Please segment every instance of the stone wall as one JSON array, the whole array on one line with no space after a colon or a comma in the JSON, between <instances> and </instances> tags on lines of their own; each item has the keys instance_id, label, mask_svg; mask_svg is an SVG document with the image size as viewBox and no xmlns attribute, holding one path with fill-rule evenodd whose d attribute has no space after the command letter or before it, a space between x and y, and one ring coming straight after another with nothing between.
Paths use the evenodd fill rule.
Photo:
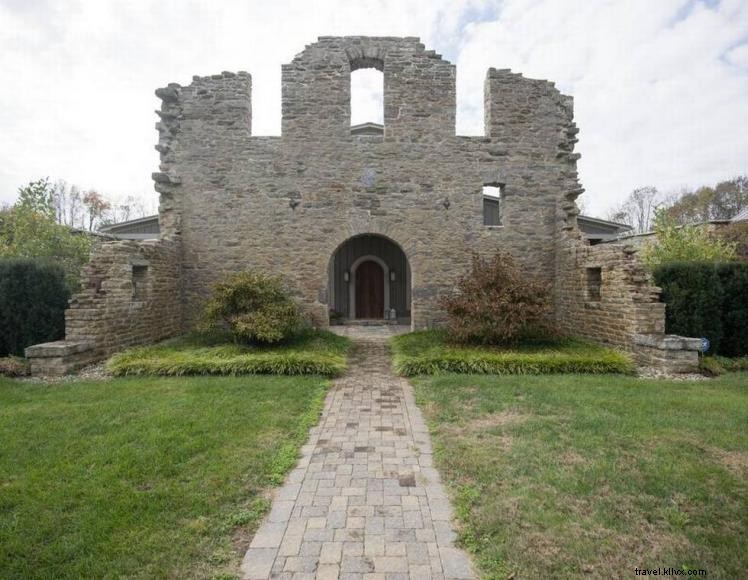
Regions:
<instances>
[{"instance_id":1,"label":"stone wall","mask_svg":"<svg viewBox=\"0 0 748 580\"><path fill-rule=\"evenodd\" d=\"M66 340L36 345L26 349L26 355L31 361L32 373L36 375L59 375L67 373L130 346L152 343L177 334L181 327L182 312L180 294L180 263L177 244L172 241L149 240L145 241L116 241L100 242L94 247L89 264L84 267L81 292L73 296L66 312Z\"/></svg>"},{"instance_id":2,"label":"stone wall","mask_svg":"<svg viewBox=\"0 0 748 580\"><path fill-rule=\"evenodd\" d=\"M283 68L283 135L279 137L252 137L250 127L251 81L246 73L197 77L187 88L172 84L156 92L162 99L159 147L162 167L154 177L161 195L161 223L166 236L181 236L185 315L184 328L191 326L213 280L231 271L252 268L283 274L292 284L298 297L317 324L328 324L328 266L335 249L352 236L373 233L389 238L404 249L412 272L412 323L419 329L444 320L437 301L469 267L472 252L512 251L533 272L550 283L553 278L557 206L569 187L577 189L571 100L563 96L549 83L491 69L486 78L487 137L455 137L455 67L413 38L322 37ZM365 65L381 69L384 75L384 135L360 136L350 134L350 72ZM482 216L482 186L489 184L503 185L502 228L484 227ZM511 117L511 130L503 130L500 117Z\"/></svg>"},{"instance_id":3,"label":"stone wall","mask_svg":"<svg viewBox=\"0 0 748 580\"><path fill-rule=\"evenodd\" d=\"M660 289L651 284L649 277L639 260L635 248L619 244L586 245L572 233L561 235L562 242L558 251L558 270L556 283L555 310L559 327L564 331L617 346L629 346L635 334L664 333L665 304L659 302ZM594 269L599 271L599 290L594 289L596 276Z\"/></svg>"},{"instance_id":4,"label":"stone wall","mask_svg":"<svg viewBox=\"0 0 748 580\"><path fill-rule=\"evenodd\" d=\"M557 252L557 267L554 296L557 325L563 332L621 348L630 352L640 366L653 367L670 372L690 372L697 371L699 340L665 335L665 304L659 301L661 290L652 283L650 276L639 260L637 248L624 244L586 245L575 227L568 226L560 232Z\"/></svg>"},{"instance_id":5,"label":"stone wall","mask_svg":"<svg viewBox=\"0 0 748 580\"><path fill-rule=\"evenodd\" d=\"M98 356L105 356L129 346L154 342L177 334L181 326L180 267L177 243L159 240L103 242L97 245L83 273L83 290L72 298L66 314L66 340L92 343Z\"/></svg>"}]
</instances>

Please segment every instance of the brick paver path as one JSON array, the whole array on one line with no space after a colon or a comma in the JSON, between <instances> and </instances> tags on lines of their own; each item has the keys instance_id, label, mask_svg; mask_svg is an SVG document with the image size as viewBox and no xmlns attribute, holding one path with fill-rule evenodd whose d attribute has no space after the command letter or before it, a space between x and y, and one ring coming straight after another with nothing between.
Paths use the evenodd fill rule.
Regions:
<instances>
[{"instance_id":1,"label":"brick paver path","mask_svg":"<svg viewBox=\"0 0 748 580\"><path fill-rule=\"evenodd\" d=\"M242 563L241 570L244 578L399 580L404 579L462 579L475 577L467 555L453 546L452 510L432 462L432 450L428 433L408 382L391 374L387 340L395 330L390 327L344 327L343 331L354 339L357 347L347 375L337 380L328 394L320 424L311 430L309 442L302 449L303 456L275 496L270 513L256 534Z\"/></svg>"}]
</instances>

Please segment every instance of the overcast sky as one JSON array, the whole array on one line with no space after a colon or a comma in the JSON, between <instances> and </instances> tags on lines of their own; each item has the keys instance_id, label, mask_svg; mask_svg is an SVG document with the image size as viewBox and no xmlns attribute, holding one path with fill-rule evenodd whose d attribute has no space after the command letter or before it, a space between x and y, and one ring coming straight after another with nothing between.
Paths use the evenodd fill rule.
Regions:
<instances>
[{"instance_id":1,"label":"overcast sky","mask_svg":"<svg viewBox=\"0 0 748 580\"><path fill-rule=\"evenodd\" d=\"M419 36L426 45L457 64L458 88L457 134L478 135L483 131L483 81L487 67L510 68L529 77L553 80L562 91L575 97L576 121L581 130L578 146L586 212L602 216L636 186L653 185L665 191L711 183L748 171L748 0L383 0L367 2L350 0L122 0L0 0L0 203L13 202L18 186L44 176L95 189L113 198L136 195L157 204L149 174L157 169L154 89L172 82L188 85L192 76L247 69L253 76L253 134L276 135L280 132L280 67L320 35L374 35ZM370 74L361 81L362 95L353 102L354 121L382 119L373 91L382 81Z\"/></svg>"}]
</instances>

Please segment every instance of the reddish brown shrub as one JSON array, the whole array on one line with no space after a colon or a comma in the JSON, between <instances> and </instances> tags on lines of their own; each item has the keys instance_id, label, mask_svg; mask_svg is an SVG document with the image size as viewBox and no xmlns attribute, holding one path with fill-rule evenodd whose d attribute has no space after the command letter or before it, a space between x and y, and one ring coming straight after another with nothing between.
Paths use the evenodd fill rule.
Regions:
<instances>
[{"instance_id":1,"label":"reddish brown shrub","mask_svg":"<svg viewBox=\"0 0 748 580\"><path fill-rule=\"evenodd\" d=\"M448 333L451 340L462 343L495 344L510 344L523 339L549 334L551 330L549 317L551 309L549 287L532 279L517 265L510 254L499 251L490 260L474 255L471 272L459 281L455 294L440 300L448 315Z\"/></svg>"},{"instance_id":2,"label":"reddish brown shrub","mask_svg":"<svg viewBox=\"0 0 748 580\"><path fill-rule=\"evenodd\" d=\"M26 360L18 357L11 356L9 357L0 357L0 376L13 377L25 376L29 374L29 368Z\"/></svg>"}]
</instances>

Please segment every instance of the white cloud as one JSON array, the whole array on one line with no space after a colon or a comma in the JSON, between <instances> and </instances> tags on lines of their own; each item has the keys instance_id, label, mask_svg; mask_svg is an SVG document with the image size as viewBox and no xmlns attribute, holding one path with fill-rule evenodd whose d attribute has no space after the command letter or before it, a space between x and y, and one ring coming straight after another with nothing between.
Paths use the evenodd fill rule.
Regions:
<instances>
[{"instance_id":1,"label":"white cloud","mask_svg":"<svg viewBox=\"0 0 748 580\"><path fill-rule=\"evenodd\" d=\"M744 127L748 125L748 6L741 0L704 3L697 0L563 0L473 0L466 2L443 0L380 0L364 3L346 0L251 2L244 0L135 0L125 3L83 1L62 3L0 0L0 201L11 201L17 187L44 174L115 196L135 194L155 200L149 175L157 168L154 89L170 82L189 83L193 74L204 75L227 70L247 70L253 75L253 134L280 133L280 66L320 35L354 34L420 36L427 45L458 64L458 133L481 134L483 81L487 67L511 68L528 76L554 80L563 92L574 95L580 129L581 172L588 211L600 213L637 185L652 184L662 188L708 183L748 170L748 144ZM355 119L371 120L382 104L372 97L382 78L364 80L361 101L354 102Z\"/></svg>"}]
</instances>

